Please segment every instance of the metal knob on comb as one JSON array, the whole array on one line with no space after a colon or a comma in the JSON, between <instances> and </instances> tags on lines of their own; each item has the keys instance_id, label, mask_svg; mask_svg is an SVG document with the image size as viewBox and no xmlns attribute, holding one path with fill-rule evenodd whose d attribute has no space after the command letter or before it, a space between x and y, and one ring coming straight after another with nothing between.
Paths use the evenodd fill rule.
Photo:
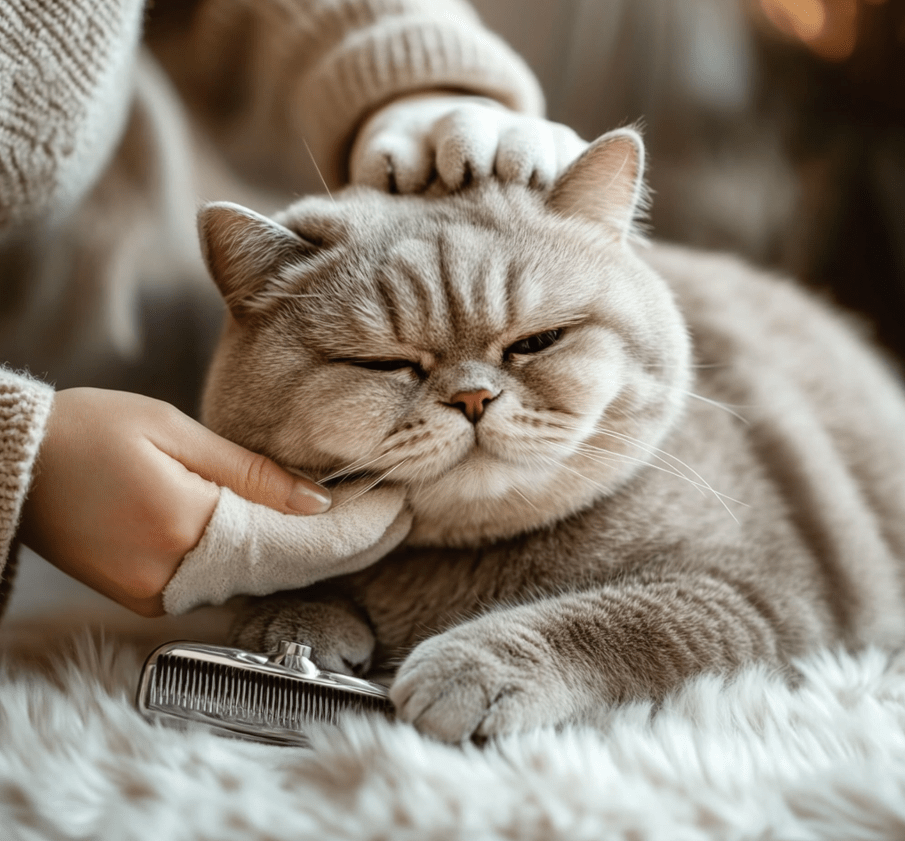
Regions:
<instances>
[{"instance_id":1,"label":"metal knob on comb","mask_svg":"<svg viewBox=\"0 0 905 841\"><path fill-rule=\"evenodd\" d=\"M319 672L316 666L310 659L312 648L305 644L284 640L280 641L278 648L269 658L271 662L282 665L290 669L309 675L316 676Z\"/></svg>"},{"instance_id":2,"label":"metal knob on comb","mask_svg":"<svg viewBox=\"0 0 905 841\"><path fill-rule=\"evenodd\" d=\"M145 661L138 688L137 705L141 713L150 720L178 726L192 721L204 724L226 734L258 741L282 744L308 745L306 730L315 724L336 722L343 712L393 712L386 687L369 681L319 669L311 660L311 647L283 639L276 651L264 654L200 643L180 641L167 643L154 650Z\"/></svg>"}]
</instances>

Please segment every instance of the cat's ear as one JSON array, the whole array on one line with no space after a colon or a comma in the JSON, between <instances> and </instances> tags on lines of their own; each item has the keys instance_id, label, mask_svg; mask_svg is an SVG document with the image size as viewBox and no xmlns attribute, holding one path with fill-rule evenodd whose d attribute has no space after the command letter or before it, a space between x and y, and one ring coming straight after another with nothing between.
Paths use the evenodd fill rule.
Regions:
<instances>
[{"instance_id":1,"label":"cat's ear","mask_svg":"<svg viewBox=\"0 0 905 841\"><path fill-rule=\"evenodd\" d=\"M561 175L552 188L547 201L549 208L563 215L581 217L608 227L623 241L633 233L633 224L637 216L645 210L647 195L644 180L644 146L640 136L634 129L622 128L605 134L592 143L584 153Z\"/></svg>"},{"instance_id":2,"label":"cat's ear","mask_svg":"<svg viewBox=\"0 0 905 841\"><path fill-rule=\"evenodd\" d=\"M233 315L240 319L266 306L268 291L278 290L280 283L279 270L286 265L309 257L316 247L287 228L272 220L247 208L228 202L216 202L204 205L198 213L197 222L202 254L208 270Z\"/></svg>"}]
</instances>

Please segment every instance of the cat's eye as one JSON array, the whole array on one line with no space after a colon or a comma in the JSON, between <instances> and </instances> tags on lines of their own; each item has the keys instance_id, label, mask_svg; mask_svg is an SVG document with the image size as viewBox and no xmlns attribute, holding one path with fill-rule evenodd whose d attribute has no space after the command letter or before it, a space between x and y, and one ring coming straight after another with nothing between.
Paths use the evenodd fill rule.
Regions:
<instances>
[{"instance_id":1,"label":"cat's eye","mask_svg":"<svg viewBox=\"0 0 905 841\"><path fill-rule=\"evenodd\" d=\"M410 360L402 359L363 359L345 358L343 359L335 359L334 362L344 362L362 368L369 370L390 372L408 369L414 372L420 377L425 374L419 363Z\"/></svg>"},{"instance_id":2,"label":"cat's eye","mask_svg":"<svg viewBox=\"0 0 905 841\"><path fill-rule=\"evenodd\" d=\"M505 349L504 356L508 358L513 355L530 354L539 352L549 347L561 338L563 331L562 329L549 330L527 337L516 342Z\"/></svg>"}]
</instances>

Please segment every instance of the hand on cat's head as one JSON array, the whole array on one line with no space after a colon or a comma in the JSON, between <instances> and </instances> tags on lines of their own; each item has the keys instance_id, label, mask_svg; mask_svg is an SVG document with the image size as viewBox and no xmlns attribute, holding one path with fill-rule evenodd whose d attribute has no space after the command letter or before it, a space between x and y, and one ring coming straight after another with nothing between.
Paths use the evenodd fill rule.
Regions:
<instances>
[{"instance_id":1,"label":"hand on cat's head","mask_svg":"<svg viewBox=\"0 0 905 841\"><path fill-rule=\"evenodd\" d=\"M547 188L589 145L567 126L512 111L489 99L438 93L412 95L396 100L374 114L359 133L350 155L350 181L392 192L409 193L422 192L439 180L447 189L454 190L474 180L495 177L503 181Z\"/></svg>"}]
</instances>

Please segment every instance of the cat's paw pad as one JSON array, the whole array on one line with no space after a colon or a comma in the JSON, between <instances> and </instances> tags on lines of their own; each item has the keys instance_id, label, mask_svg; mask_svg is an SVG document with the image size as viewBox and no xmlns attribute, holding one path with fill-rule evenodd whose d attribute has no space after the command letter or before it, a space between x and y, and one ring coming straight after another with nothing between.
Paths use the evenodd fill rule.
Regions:
<instances>
[{"instance_id":1,"label":"cat's paw pad","mask_svg":"<svg viewBox=\"0 0 905 841\"><path fill-rule=\"evenodd\" d=\"M559 723L568 717L571 705L543 642L529 634L508 633L492 634L473 633L468 626L461 626L420 644L403 663L390 690L398 718L413 724L419 731L446 742L459 742L469 739L480 742L490 737Z\"/></svg>"},{"instance_id":2,"label":"cat's paw pad","mask_svg":"<svg viewBox=\"0 0 905 841\"><path fill-rule=\"evenodd\" d=\"M252 651L274 651L283 639L310 645L312 649L311 659L322 669L349 675L363 676L370 667L375 644L375 639L371 629L353 606L342 601L328 602L308 602L284 596L253 600L238 617L232 628L230 641L232 645Z\"/></svg>"}]
</instances>

